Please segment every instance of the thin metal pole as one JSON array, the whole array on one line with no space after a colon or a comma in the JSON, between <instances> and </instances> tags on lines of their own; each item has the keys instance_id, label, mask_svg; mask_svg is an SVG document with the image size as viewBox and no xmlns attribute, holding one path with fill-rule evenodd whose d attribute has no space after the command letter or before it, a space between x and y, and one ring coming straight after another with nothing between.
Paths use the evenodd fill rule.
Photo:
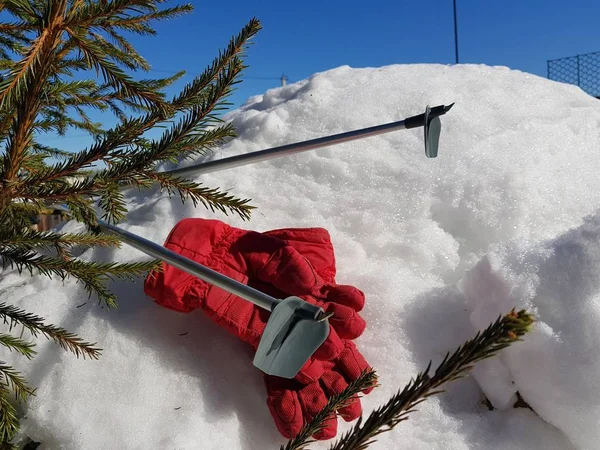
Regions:
<instances>
[{"instance_id":1,"label":"thin metal pole","mask_svg":"<svg viewBox=\"0 0 600 450\"><path fill-rule=\"evenodd\" d=\"M330 145L343 143L367 137L381 134L406 128L406 119L404 120L395 122L328 136L286 145L221 159L187 167L166 171L165 173L183 177L191 175L197 175L240 166L252 163L264 161L275 157L286 156Z\"/></svg>"},{"instance_id":2,"label":"thin metal pole","mask_svg":"<svg viewBox=\"0 0 600 450\"><path fill-rule=\"evenodd\" d=\"M458 36L457 15L457 11L456 0L453 0L454 12L454 27L455 47L455 60L457 65L459 62L459 57L458 40Z\"/></svg>"},{"instance_id":3,"label":"thin metal pole","mask_svg":"<svg viewBox=\"0 0 600 450\"><path fill-rule=\"evenodd\" d=\"M271 311L282 301L241 283L170 250L153 242L101 220L97 220L101 231L117 235L126 243L150 256L160 259L181 270L197 277L229 292L255 304L260 307L269 311Z\"/></svg>"}]
</instances>

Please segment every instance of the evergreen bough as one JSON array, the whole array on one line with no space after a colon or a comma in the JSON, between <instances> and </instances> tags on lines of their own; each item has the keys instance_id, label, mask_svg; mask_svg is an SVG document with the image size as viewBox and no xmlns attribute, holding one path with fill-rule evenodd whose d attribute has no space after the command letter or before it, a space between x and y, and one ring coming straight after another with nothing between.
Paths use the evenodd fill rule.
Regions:
<instances>
[{"instance_id":1,"label":"evergreen bough","mask_svg":"<svg viewBox=\"0 0 600 450\"><path fill-rule=\"evenodd\" d=\"M407 420L409 414L415 411L415 407L430 397L444 392L441 385L464 377L473 366L477 362L494 356L503 349L521 340L523 336L531 330L534 319L526 310L513 311L501 316L484 330L476 333L474 337L464 343L451 354L447 353L445 357L434 372L430 374L432 362L384 405L373 411L365 420L361 417L351 429L329 447L329 450L364 450L375 441L375 437L391 430L400 423ZM328 403L311 421L305 425L296 438L289 440L286 446L281 446L279 450L304 450L313 441L312 436L323 428L326 420L368 388L377 386L376 372L371 370L364 373L339 394L331 397Z\"/></svg>"},{"instance_id":2,"label":"evergreen bough","mask_svg":"<svg viewBox=\"0 0 600 450\"><path fill-rule=\"evenodd\" d=\"M234 129L219 118L218 113L228 106L227 99L240 79L245 66L243 60L246 46L261 28L258 20L252 18L218 55L210 65L175 95L168 97L165 90L186 74L182 71L166 78L134 77L135 73L151 71L151 65L134 48L127 35L156 35L154 23L192 12L192 4L165 6L166 0L1 0L0 5L0 199L0 259L3 270L14 268L20 273L42 274L51 278L74 279L108 308L116 305L116 297L108 288L108 281L117 278L132 278L158 267L158 261L124 263L83 261L74 256L74 251L92 247L119 247L118 238L93 232L70 233L33 230L32 219L56 204L64 205L72 218L94 230L98 216L112 224L125 218L127 210L123 192L126 188L142 189L159 186L171 195L226 213L234 213L246 219L252 211L249 201L187 179L158 172L159 165L203 155L235 135ZM0 316L8 327L8 334L0 334L0 345L29 359L35 355L34 345L23 336L25 330L33 337L43 335L78 356L98 358L102 350L66 330L45 323L42 318L9 304L1 303ZM5 446L17 434L19 422L15 401L25 401L34 391L17 371L4 361L0 361L0 445ZM50 133L62 136L73 129L93 136L93 144L76 153L48 145L43 138ZM90 119L92 110L112 114L118 124L108 129ZM148 133L157 130L164 130L158 138L149 138ZM10 334L17 327L19 334Z\"/></svg>"}]
</instances>

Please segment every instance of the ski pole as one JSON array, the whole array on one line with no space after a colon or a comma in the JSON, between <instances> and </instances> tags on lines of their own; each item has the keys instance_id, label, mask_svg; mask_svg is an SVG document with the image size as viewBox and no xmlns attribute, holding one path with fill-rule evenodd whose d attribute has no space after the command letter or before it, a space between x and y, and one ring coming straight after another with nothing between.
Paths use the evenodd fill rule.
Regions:
<instances>
[{"instance_id":1,"label":"ski pole","mask_svg":"<svg viewBox=\"0 0 600 450\"><path fill-rule=\"evenodd\" d=\"M425 147L426 157L433 158L437 156L441 126L439 116L446 114L454 104L442 105L431 108L427 105L425 113L407 118L403 120L314 139L285 145L263 150L202 163L183 168L174 169L163 173L184 177L192 175L198 175L218 171L267 160L278 157L292 155L298 153L323 147L342 143L399 130L420 127L424 127Z\"/></svg>"}]
</instances>

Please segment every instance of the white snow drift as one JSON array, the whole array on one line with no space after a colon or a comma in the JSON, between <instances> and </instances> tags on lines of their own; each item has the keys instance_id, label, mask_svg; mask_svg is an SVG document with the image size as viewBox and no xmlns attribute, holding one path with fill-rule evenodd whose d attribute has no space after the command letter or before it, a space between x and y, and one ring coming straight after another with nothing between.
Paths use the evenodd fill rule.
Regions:
<instances>
[{"instance_id":1,"label":"white snow drift","mask_svg":"<svg viewBox=\"0 0 600 450\"><path fill-rule=\"evenodd\" d=\"M600 219L594 215L600 204L597 182L600 171L600 103L576 88L505 68L474 66L411 65L363 69L341 67L255 97L229 115L241 136L210 157L218 158L397 120L423 112L425 105L457 103L444 118L439 158L427 159L423 152L422 129L403 131L203 176L201 181L251 199L258 208L250 222L193 207L155 192L129 196L131 210L124 228L160 243L183 216L212 217L259 231L283 227L320 226L329 229L336 248L340 282L354 284L366 292L368 328L357 344L380 375L381 386L363 400L365 414L384 402L433 359L434 363L512 307L528 307L538 318L534 332L487 364L478 366L474 376L449 385L447 393L423 403L408 421L380 437L372 449L592 449L600 439L600 398L597 375L600 364ZM82 361L44 341L31 364L6 354L39 390L26 411L23 432L52 449L210 449L275 448L282 442L266 409L263 383L245 346L211 323L201 312L185 315L163 310L143 295L141 282L113 284L122 306L109 312L85 298L79 285L2 273L0 284L0 301L17 304L104 347L101 361ZM81 255L86 259L130 261L147 258L129 247L112 252L93 250ZM535 411L512 407L517 390ZM496 409L492 410L482 403L487 396ZM313 448L327 448L330 443L318 443ZM79 228L71 222L64 229Z\"/></svg>"}]
</instances>

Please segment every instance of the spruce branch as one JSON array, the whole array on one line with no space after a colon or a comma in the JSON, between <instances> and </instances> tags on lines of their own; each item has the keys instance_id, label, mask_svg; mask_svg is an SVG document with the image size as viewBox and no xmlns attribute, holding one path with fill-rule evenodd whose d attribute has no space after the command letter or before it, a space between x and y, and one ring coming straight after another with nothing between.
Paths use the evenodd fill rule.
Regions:
<instances>
[{"instance_id":1,"label":"spruce branch","mask_svg":"<svg viewBox=\"0 0 600 450\"><path fill-rule=\"evenodd\" d=\"M111 86L122 91L128 96L140 101L148 106L160 106L162 101L162 97L152 90L147 88L129 76L116 64L105 56L101 45L82 35L77 34L74 30L66 27L66 31L75 42L79 50L89 66L95 68Z\"/></svg>"},{"instance_id":2,"label":"spruce branch","mask_svg":"<svg viewBox=\"0 0 600 450\"><path fill-rule=\"evenodd\" d=\"M34 390L28 386L23 377L10 366L6 365L4 362L0 361L0 374L2 378L2 382L0 384L14 392L16 399L25 402L29 396L34 394Z\"/></svg>"},{"instance_id":3,"label":"spruce branch","mask_svg":"<svg viewBox=\"0 0 600 450\"><path fill-rule=\"evenodd\" d=\"M58 344L62 348L70 351L78 357L98 359L102 350L95 347L96 343L89 343L80 338L76 335L62 328L46 324L43 318L27 312L12 305L0 303L0 318L8 325L10 330L17 326L23 326L35 337L42 335Z\"/></svg>"},{"instance_id":4,"label":"spruce branch","mask_svg":"<svg viewBox=\"0 0 600 450\"><path fill-rule=\"evenodd\" d=\"M10 393L5 384L0 383L0 442L8 442L13 439L19 430L19 419L17 416L17 412L10 400Z\"/></svg>"},{"instance_id":5,"label":"spruce branch","mask_svg":"<svg viewBox=\"0 0 600 450\"><path fill-rule=\"evenodd\" d=\"M98 205L104 212L102 218L112 223L116 223L122 220L126 217L127 207L124 196L117 184L111 183L106 183L103 189L102 188L99 192L101 196Z\"/></svg>"},{"instance_id":6,"label":"spruce branch","mask_svg":"<svg viewBox=\"0 0 600 450\"><path fill-rule=\"evenodd\" d=\"M191 3L164 9L165 0L2 0L0 6L3 18L0 22L0 267L15 267L20 272L38 273L63 280L72 278L107 306L116 306L116 296L108 289L109 281L117 279L136 279L147 271L160 269L160 261L132 263L88 262L71 257L74 248L119 246L119 240L113 236L93 233L68 233L33 231L35 218L57 203L68 206L72 219L93 226L102 212L113 222L124 216L128 210L121 189L131 185L146 189L157 183L171 194L178 193L183 201L191 200L213 210L237 213L247 219L253 207L217 189L211 189L185 179L154 173L158 164L167 161L179 162L207 152L235 135L235 130L216 115L229 104L226 99L241 80L245 47L260 28L258 20L252 19L218 56L207 70L168 100L165 92L186 73L182 70L170 77L154 79L134 77L136 72L147 72L151 66L128 39L131 34L156 35L153 23L192 11ZM75 354L97 358L100 350L63 329L44 323L41 318L3 304L0 308L0 317L12 325L25 327L35 336L42 334ZM12 390L25 391L18 374L7 365L0 369L0 439L12 437L18 427L18 419L8 396ZM64 134L70 129L81 130L94 139L94 143L77 152L69 152L46 144L44 133ZM0 333L0 345L29 358L34 352L33 346L20 337ZM120 122L105 130L103 124L94 122L90 112L113 114ZM150 139L146 134L160 127L168 129L160 139Z\"/></svg>"},{"instance_id":7,"label":"spruce branch","mask_svg":"<svg viewBox=\"0 0 600 450\"><path fill-rule=\"evenodd\" d=\"M444 392L439 388L442 384L464 377L476 362L492 357L505 348L521 340L522 336L529 332L534 320L532 316L524 310L517 312L513 309L509 314L500 317L483 331L476 334L474 338L466 342L452 354L448 353L433 374L430 376L431 361L424 371L418 375L384 405L373 411L365 421L359 419L355 426L330 447L330 450L364 450L375 441L375 437L382 433L392 430L397 424L408 419L408 415L415 411L415 407L429 397ZM301 442L298 446L291 446L285 450L295 450L303 448ZM323 411L324 415L332 414L333 410ZM341 395L350 395L344 391Z\"/></svg>"},{"instance_id":8,"label":"spruce branch","mask_svg":"<svg viewBox=\"0 0 600 450\"><path fill-rule=\"evenodd\" d=\"M35 39L28 53L23 60L18 63L11 72L4 80L0 81L0 107L5 107L6 103L10 103L13 99L20 96L29 79L36 70L34 67L39 64L44 46L51 37L49 30L45 30L39 37Z\"/></svg>"},{"instance_id":9,"label":"spruce branch","mask_svg":"<svg viewBox=\"0 0 600 450\"><path fill-rule=\"evenodd\" d=\"M252 18L235 37L231 39L226 49L222 52L213 60L212 64L208 67L181 91L182 92L173 98L172 104L177 106L181 110L196 105L198 100L202 100L203 92L221 73L227 67L239 65L241 57L245 51L245 47L252 38L259 32L262 27L258 19Z\"/></svg>"},{"instance_id":10,"label":"spruce branch","mask_svg":"<svg viewBox=\"0 0 600 450\"><path fill-rule=\"evenodd\" d=\"M25 248L29 250L50 250L59 247L65 249L76 247L86 248L97 247L120 247L120 242L117 237L110 235L99 235L84 232L80 233L58 233L50 231L37 231L28 229L18 234L10 233L4 233L0 229L0 246L8 247L12 246Z\"/></svg>"},{"instance_id":11,"label":"spruce branch","mask_svg":"<svg viewBox=\"0 0 600 450\"><path fill-rule=\"evenodd\" d=\"M25 341L21 339L8 334L0 334L0 345L4 346L10 350L15 351L26 357L27 359L31 359L37 353L34 349L35 345Z\"/></svg>"},{"instance_id":12,"label":"spruce branch","mask_svg":"<svg viewBox=\"0 0 600 450\"><path fill-rule=\"evenodd\" d=\"M74 196L69 196L64 199L64 203L68 206L72 218L79 222L82 222L88 224L97 222L96 211L91 200L87 199L82 196L72 195Z\"/></svg>"},{"instance_id":13,"label":"spruce branch","mask_svg":"<svg viewBox=\"0 0 600 450\"><path fill-rule=\"evenodd\" d=\"M226 192L222 192L217 188L209 188L205 187L200 183L189 181L183 178L168 174L156 172L150 172L144 171L143 174L145 179L152 179L160 183L162 189L166 189L170 196L177 190L183 203L189 197L196 207L199 202L212 211L218 210L228 216L228 211L237 213L242 219L248 220L254 207L248 204L252 199L239 199L230 195Z\"/></svg>"},{"instance_id":14,"label":"spruce branch","mask_svg":"<svg viewBox=\"0 0 600 450\"><path fill-rule=\"evenodd\" d=\"M59 148L48 146L37 142L33 142L31 148L32 152L42 154L47 158L64 158L68 157L72 154Z\"/></svg>"},{"instance_id":15,"label":"spruce branch","mask_svg":"<svg viewBox=\"0 0 600 450\"><path fill-rule=\"evenodd\" d=\"M357 379L348 384L347 388L339 394L332 396L322 410L309 422L305 424L296 437L288 441L287 445L280 447L280 450L301 450L306 448L306 446L316 441L311 437L321 431L329 417L333 415L338 415L338 411L348 405L350 402L355 400L360 393L369 389L377 386L377 377L375 371L371 370L363 372Z\"/></svg>"},{"instance_id":16,"label":"spruce branch","mask_svg":"<svg viewBox=\"0 0 600 450\"><path fill-rule=\"evenodd\" d=\"M155 268L160 264L158 260L130 263L102 262L88 262L75 259L63 259L40 254L22 247L2 246L0 250L0 260L2 268L15 267L20 274L26 270L32 275L37 272L49 277L57 276L63 280L73 276L77 282L81 282L89 295L96 294L101 302L110 307L116 307L116 297L105 287L108 281L118 279L126 279L132 281L136 278Z\"/></svg>"}]
</instances>

